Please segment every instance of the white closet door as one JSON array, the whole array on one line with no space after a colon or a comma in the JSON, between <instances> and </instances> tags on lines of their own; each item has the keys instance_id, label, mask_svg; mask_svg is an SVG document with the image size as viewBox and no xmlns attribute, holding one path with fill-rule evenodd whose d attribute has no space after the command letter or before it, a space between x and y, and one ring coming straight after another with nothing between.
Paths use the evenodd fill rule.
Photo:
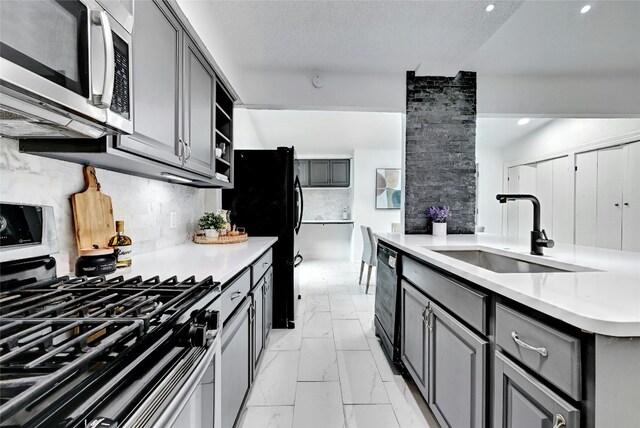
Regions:
<instances>
[{"instance_id":1,"label":"white closet door","mask_svg":"<svg viewBox=\"0 0 640 428\"><path fill-rule=\"evenodd\" d=\"M535 196L539 199L541 206L541 227L546 230L547 234L550 238L555 240L554 232L553 217L554 204L553 195L553 160L538 163L536 166L536 191Z\"/></svg>"},{"instance_id":2,"label":"white closet door","mask_svg":"<svg viewBox=\"0 0 640 428\"><path fill-rule=\"evenodd\" d=\"M623 189L622 240L622 249L626 251L633 251L640 252L640 142L624 145Z\"/></svg>"},{"instance_id":3,"label":"white closet door","mask_svg":"<svg viewBox=\"0 0 640 428\"><path fill-rule=\"evenodd\" d=\"M568 157L553 159L553 218L552 222L553 226L553 234L547 234L553 239L558 242L567 243L574 243L574 223L571 203L571 170L572 166L569 161Z\"/></svg>"},{"instance_id":4,"label":"white closet door","mask_svg":"<svg viewBox=\"0 0 640 428\"><path fill-rule=\"evenodd\" d=\"M517 239L518 237L518 222L519 204L512 202L507 202L507 237ZM518 193L519 167L512 167L508 169L508 189L507 193Z\"/></svg>"},{"instance_id":5,"label":"white closet door","mask_svg":"<svg viewBox=\"0 0 640 428\"><path fill-rule=\"evenodd\" d=\"M576 165L577 167L575 181L575 241L576 245L596 246L597 208L597 202L598 154L597 150L591 152L576 154Z\"/></svg>"},{"instance_id":6,"label":"white closet door","mask_svg":"<svg viewBox=\"0 0 640 428\"><path fill-rule=\"evenodd\" d=\"M598 247L615 249L621 249L622 241L622 196L623 176L622 172L623 160L623 150L621 146L615 148L598 150L597 209L596 244Z\"/></svg>"},{"instance_id":7,"label":"white closet door","mask_svg":"<svg viewBox=\"0 0 640 428\"><path fill-rule=\"evenodd\" d=\"M533 207L531 201L516 201L519 206L518 221L518 235L519 239L528 240L530 239L530 233L533 229ZM536 191L536 170L535 165L524 165L519 167L518 193L525 194L531 194L535 195Z\"/></svg>"}]
</instances>

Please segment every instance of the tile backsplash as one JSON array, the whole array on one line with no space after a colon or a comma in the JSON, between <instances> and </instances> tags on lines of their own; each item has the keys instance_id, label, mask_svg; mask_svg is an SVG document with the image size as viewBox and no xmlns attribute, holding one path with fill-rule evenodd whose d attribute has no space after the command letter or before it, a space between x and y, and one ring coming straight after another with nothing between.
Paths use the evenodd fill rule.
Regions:
<instances>
[{"instance_id":1,"label":"tile backsplash","mask_svg":"<svg viewBox=\"0 0 640 428\"><path fill-rule=\"evenodd\" d=\"M194 230L196 221L204 211L204 194L202 190L123 174L97 168L97 175L103 192L112 198L115 220L125 220L125 232L134 242L134 264L136 252L143 253L184 243L189 240ZM83 165L19 153L17 140L0 138L0 201L54 206L60 251L56 258L58 262L58 274L62 275L73 271L77 253L70 195L84 190ZM170 229L170 212L177 212L177 226Z\"/></svg>"},{"instance_id":2,"label":"tile backsplash","mask_svg":"<svg viewBox=\"0 0 640 428\"><path fill-rule=\"evenodd\" d=\"M311 188L305 188L303 193L304 199L304 205L303 220L337 220L342 219L343 210L346 206L351 219L351 189L333 189Z\"/></svg>"}]
</instances>

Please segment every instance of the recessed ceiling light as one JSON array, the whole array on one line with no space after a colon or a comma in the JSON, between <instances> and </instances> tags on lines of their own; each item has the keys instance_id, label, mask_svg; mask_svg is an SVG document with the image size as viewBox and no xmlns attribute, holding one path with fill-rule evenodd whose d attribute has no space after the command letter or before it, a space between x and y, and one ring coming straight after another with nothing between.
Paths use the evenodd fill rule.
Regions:
<instances>
[{"instance_id":1,"label":"recessed ceiling light","mask_svg":"<svg viewBox=\"0 0 640 428\"><path fill-rule=\"evenodd\" d=\"M489 4L486 8L485 10L488 12L490 12L494 10L495 6L493 4Z\"/></svg>"},{"instance_id":2,"label":"recessed ceiling light","mask_svg":"<svg viewBox=\"0 0 640 428\"><path fill-rule=\"evenodd\" d=\"M590 11L591 10L591 6L590 5L586 5L582 7L580 11L581 14L584 14Z\"/></svg>"},{"instance_id":3,"label":"recessed ceiling light","mask_svg":"<svg viewBox=\"0 0 640 428\"><path fill-rule=\"evenodd\" d=\"M522 126L527 124L531 121L530 120L529 118L522 118L517 121L517 125Z\"/></svg>"}]
</instances>

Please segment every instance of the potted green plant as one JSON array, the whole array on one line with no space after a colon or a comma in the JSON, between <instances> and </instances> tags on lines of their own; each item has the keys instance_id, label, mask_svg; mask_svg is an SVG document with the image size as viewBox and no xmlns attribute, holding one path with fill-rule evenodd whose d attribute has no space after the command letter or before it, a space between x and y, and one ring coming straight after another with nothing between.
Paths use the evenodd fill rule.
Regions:
<instances>
[{"instance_id":1,"label":"potted green plant","mask_svg":"<svg viewBox=\"0 0 640 428\"><path fill-rule=\"evenodd\" d=\"M205 232L205 236L210 237L216 237L218 233L217 231L225 227L226 221L224 217L215 213L210 212L206 213L199 219L197 224L199 228Z\"/></svg>"}]
</instances>

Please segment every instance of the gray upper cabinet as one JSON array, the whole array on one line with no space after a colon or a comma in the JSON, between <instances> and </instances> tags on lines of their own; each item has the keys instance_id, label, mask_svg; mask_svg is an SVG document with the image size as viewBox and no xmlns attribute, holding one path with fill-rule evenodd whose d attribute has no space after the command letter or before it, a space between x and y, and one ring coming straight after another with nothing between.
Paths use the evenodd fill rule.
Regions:
<instances>
[{"instance_id":1,"label":"gray upper cabinet","mask_svg":"<svg viewBox=\"0 0 640 428\"><path fill-rule=\"evenodd\" d=\"M184 52L184 77L183 81L184 101L184 127L185 143L184 168L210 176L214 173L213 151L214 145L214 100L215 74L189 37L185 37Z\"/></svg>"},{"instance_id":2,"label":"gray upper cabinet","mask_svg":"<svg viewBox=\"0 0 640 428\"><path fill-rule=\"evenodd\" d=\"M328 160L311 160L309 167L309 185L313 187L314 186L329 186L330 180L330 164Z\"/></svg>"},{"instance_id":3,"label":"gray upper cabinet","mask_svg":"<svg viewBox=\"0 0 640 428\"><path fill-rule=\"evenodd\" d=\"M134 134L120 139L118 148L172 165L181 166L182 162L179 156L179 138L182 133L180 83L183 29L177 19L164 4L150 1L136 2L135 21L133 32L133 84Z\"/></svg>"},{"instance_id":4,"label":"gray upper cabinet","mask_svg":"<svg viewBox=\"0 0 640 428\"><path fill-rule=\"evenodd\" d=\"M309 185L309 161L307 160L299 160L297 161L298 167L298 176L302 187L308 187Z\"/></svg>"},{"instance_id":5,"label":"gray upper cabinet","mask_svg":"<svg viewBox=\"0 0 640 428\"><path fill-rule=\"evenodd\" d=\"M406 281L402 281L401 300L401 359L406 368L410 373L425 399L428 400L428 346L429 346L426 316L429 300Z\"/></svg>"},{"instance_id":6,"label":"gray upper cabinet","mask_svg":"<svg viewBox=\"0 0 640 428\"><path fill-rule=\"evenodd\" d=\"M494 428L515 428L526 427L537 428L558 427L575 428L580 427L580 411L571 405L524 371L500 352L496 350L495 357L494 413Z\"/></svg>"},{"instance_id":7,"label":"gray upper cabinet","mask_svg":"<svg viewBox=\"0 0 640 428\"><path fill-rule=\"evenodd\" d=\"M479 428L485 426L486 416L486 365L488 342L474 333L442 309L432 301L427 316L430 335L430 356L429 403L440 425L444 427L468 427Z\"/></svg>"},{"instance_id":8,"label":"gray upper cabinet","mask_svg":"<svg viewBox=\"0 0 640 428\"><path fill-rule=\"evenodd\" d=\"M350 183L350 160L347 159L343 160L331 160L330 162L331 178L330 182L331 186L340 187L348 187Z\"/></svg>"},{"instance_id":9,"label":"gray upper cabinet","mask_svg":"<svg viewBox=\"0 0 640 428\"><path fill-rule=\"evenodd\" d=\"M350 159L314 159L308 161L309 167L309 178L308 185L301 184L306 187L350 187Z\"/></svg>"}]
</instances>

